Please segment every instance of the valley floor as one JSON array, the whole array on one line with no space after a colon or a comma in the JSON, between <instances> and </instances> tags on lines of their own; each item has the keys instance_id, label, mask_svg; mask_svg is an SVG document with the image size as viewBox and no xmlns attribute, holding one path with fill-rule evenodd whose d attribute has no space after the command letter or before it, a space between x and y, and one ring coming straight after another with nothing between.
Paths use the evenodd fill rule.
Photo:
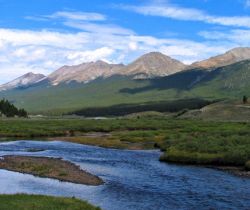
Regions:
<instances>
[{"instance_id":1,"label":"valley floor","mask_svg":"<svg viewBox=\"0 0 250 210\"><path fill-rule=\"evenodd\" d=\"M161 149L163 153L159 160L170 163L189 164L206 166L229 172L239 176L250 177L250 122L225 122L183 119L177 119L172 115L168 116L160 115L133 115L128 117L109 119L101 119L97 120L91 119L51 119L47 118L43 119L0 119L0 142L24 139L47 141L57 140L117 149L131 149L135 150L148 149ZM50 209L57 210L70 209L92 210L100 208L94 207L83 201L72 198L62 198L34 195L21 195L0 195L0 210L10 209L23 210L28 210L32 209L41 210ZM14 167L21 167L21 171L25 173L34 173L34 171L30 171L30 166L34 166L32 170L37 170L42 173L46 172L46 167L42 166L39 168L36 159L28 160L28 168L26 163L22 164L17 157ZM5 169L14 170L10 168L12 165L6 162ZM39 152L36 147L29 152ZM65 176L64 172L60 172L61 176ZM22 161L27 162L27 156ZM46 165L51 160L46 159ZM99 180L98 185L103 181ZM63 166L60 170L65 170Z\"/></svg>"},{"instance_id":2,"label":"valley floor","mask_svg":"<svg viewBox=\"0 0 250 210\"><path fill-rule=\"evenodd\" d=\"M0 119L0 131L1 141L5 141L19 139L60 140L83 144L92 145L110 148L125 149L161 149L163 153L160 159L162 161L185 164L191 164L221 167L238 167L242 171L249 170L250 150L250 123L246 122L217 122L213 121L175 119L171 117L157 116L134 116L136 117L98 120L90 119ZM249 172L244 173L249 177Z\"/></svg>"}]
</instances>

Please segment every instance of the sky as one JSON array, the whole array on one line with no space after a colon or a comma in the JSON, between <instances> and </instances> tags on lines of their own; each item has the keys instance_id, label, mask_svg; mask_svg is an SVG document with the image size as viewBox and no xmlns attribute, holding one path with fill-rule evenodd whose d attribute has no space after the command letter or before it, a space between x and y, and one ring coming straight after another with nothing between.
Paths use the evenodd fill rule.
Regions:
<instances>
[{"instance_id":1,"label":"sky","mask_svg":"<svg viewBox=\"0 0 250 210\"><path fill-rule=\"evenodd\" d=\"M143 54L154 51L158 51L181 61L187 64L223 53L235 47L250 47L250 0L123 0L24 0L0 0L0 83L5 83L28 72L48 74L64 65L75 65L85 62L101 60L111 63L121 63L128 64Z\"/></svg>"}]
</instances>

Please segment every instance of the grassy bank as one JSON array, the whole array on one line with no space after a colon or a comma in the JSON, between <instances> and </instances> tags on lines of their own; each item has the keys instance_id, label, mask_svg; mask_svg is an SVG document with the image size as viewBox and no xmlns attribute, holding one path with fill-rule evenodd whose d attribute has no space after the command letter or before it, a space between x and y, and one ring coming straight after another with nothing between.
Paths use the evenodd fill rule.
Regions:
<instances>
[{"instance_id":1,"label":"grassy bank","mask_svg":"<svg viewBox=\"0 0 250 210\"><path fill-rule=\"evenodd\" d=\"M5 137L32 138L40 139L46 137L52 139L56 136L60 136L62 140L85 144L103 146L103 147L129 149L151 149L157 147L164 151L161 160L163 161L179 163L194 164L237 166L245 166L246 162L250 160L250 123L232 122L209 122L198 120L179 120L162 116L152 116L148 117L138 116L134 118L111 119L101 120L73 119L67 119L26 120L0 120L0 136Z\"/></svg>"},{"instance_id":2,"label":"grassy bank","mask_svg":"<svg viewBox=\"0 0 250 210\"><path fill-rule=\"evenodd\" d=\"M18 195L0 195L0 210L9 210L13 209L18 210L101 210L100 208L92 206L86 202L78 200L79 199L69 198L61 198L48 196L34 195L16 194Z\"/></svg>"},{"instance_id":3,"label":"grassy bank","mask_svg":"<svg viewBox=\"0 0 250 210\"><path fill-rule=\"evenodd\" d=\"M98 185L103 184L103 181L99 178L91 174L80 169L80 167L73 164L69 162L60 159L43 157L13 156L4 156L0 161L0 168L18 172L22 173L26 173L41 177L53 178L62 181L66 181L74 183L89 185Z\"/></svg>"}]
</instances>

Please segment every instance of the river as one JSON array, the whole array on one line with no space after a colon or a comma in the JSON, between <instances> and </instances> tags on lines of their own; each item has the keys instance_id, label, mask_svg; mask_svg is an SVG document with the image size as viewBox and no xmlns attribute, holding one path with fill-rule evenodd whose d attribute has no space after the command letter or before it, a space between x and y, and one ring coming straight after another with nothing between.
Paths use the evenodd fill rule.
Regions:
<instances>
[{"instance_id":1,"label":"river","mask_svg":"<svg viewBox=\"0 0 250 210\"><path fill-rule=\"evenodd\" d=\"M135 151L108 149L71 143L56 141L51 142L27 141L16 141L14 142L6 142L0 144L0 156L7 155L30 155L35 156L58 157L71 161L79 165L84 169L102 178L106 183L101 186L87 186L57 181L52 179L35 177L31 175L23 174L4 170L0 170L0 194L25 193L75 197L85 200L106 210L146 210L203 209L250 209L250 180L245 178L240 178L224 172L207 168L191 166L185 166L162 163L158 161L160 155L160 151ZM35 149L45 150L38 152L26 152L30 149Z\"/></svg>"}]
</instances>

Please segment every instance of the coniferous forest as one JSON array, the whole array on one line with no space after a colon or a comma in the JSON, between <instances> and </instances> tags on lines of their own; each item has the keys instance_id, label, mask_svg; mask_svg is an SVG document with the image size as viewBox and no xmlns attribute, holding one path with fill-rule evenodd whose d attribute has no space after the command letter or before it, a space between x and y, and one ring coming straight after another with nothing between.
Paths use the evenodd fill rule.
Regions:
<instances>
[{"instance_id":1,"label":"coniferous forest","mask_svg":"<svg viewBox=\"0 0 250 210\"><path fill-rule=\"evenodd\" d=\"M0 102L0 116L11 117L26 117L24 118L28 117L28 113L23 109L19 109L12 104L12 103L5 99L2 99Z\"/></svg>"}]
</instances>

